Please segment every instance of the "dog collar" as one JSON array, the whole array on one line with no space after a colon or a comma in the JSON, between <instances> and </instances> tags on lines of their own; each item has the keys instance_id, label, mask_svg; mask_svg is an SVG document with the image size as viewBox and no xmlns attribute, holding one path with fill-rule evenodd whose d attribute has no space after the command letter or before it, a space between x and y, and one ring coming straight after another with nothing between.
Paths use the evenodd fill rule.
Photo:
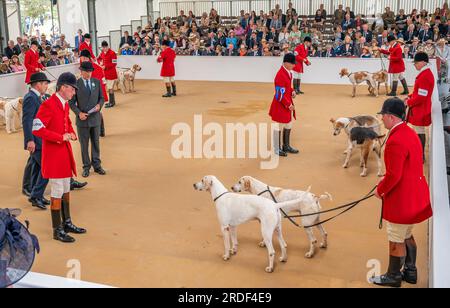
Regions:
<instances>
[{"instance_id":1,"label":"dog collar","mask_svg":"<svg viewBox=\"0 0 450 308\"><path fill-rule=\"evenodd\" d=\"M214 203L215 202L221 198L223 196L229 193L228 191L226 192L225 192L221 194L217 197L214 199Z\"/></svg>"}]
</instances>

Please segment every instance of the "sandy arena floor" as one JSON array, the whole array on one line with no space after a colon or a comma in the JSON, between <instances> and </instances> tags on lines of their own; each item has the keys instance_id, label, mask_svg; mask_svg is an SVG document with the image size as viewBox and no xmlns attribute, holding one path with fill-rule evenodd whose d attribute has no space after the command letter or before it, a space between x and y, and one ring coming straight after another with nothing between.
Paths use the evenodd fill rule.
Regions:
<instances>
[{"instance_id":1,"label":"sandy arena floor","mask_svg":"<svg viewBox=\"0 0 450 308\"><path fill-rule=\"evenodd\" d=\"M351 99L351 86L325 86L311 85L303 87L307 94L296 99L299 118L293 133L293 145L301 148L301 154L283 159L276 170L260 170L259 160L175 159L170 155L171 144L175 137L170 135L172 124L179 122L193 123L193 114L203 114L203 122L269 122L267 113L273 94L273 84L263 84L198 82L178 82L179 97L167 100L161 98L163 87L160 81L138 81L137 87L138 92L124 96L117 94L118 107L104 111L107 135L102 141L103 166L108 171L108 176L91 175L87 189L72 194L73 221L89 230L86 236L78 236L75 245L64 245L51 240L50 213L33 209L20 193L22 176L27 154L23 149L22 132L8 136L2 127L0 134L0 194L2 207L18 207L25 210L21 220L31 220L31 230L40 238L42 250L32 271L66 277L68 271L67 262L74 259L81 262L81 279L110 285L127 287L369 287L366 281L367 261L379 258L383 272L387 266L387 239L385 230L378 230L381 202L372 199L326 225L329 236L329 249L318 251L314 259L306 259L304 255L308 248L307 236L303 231L284 221L284 232L288 245L289 260L285 265L277 262L274 274L267 274L264 270L267 264L267 251L258 247L260 236L258 222L252 222L238 228L239 253L227 262L222 261L223 242L214 207L208 194L193 191L192 184L208 174L214 174L229 187L242 175L251 175L275 186L304 189L311 185L313 192L320 194L326 191L333 195L335 201L322 203L322 207L327 208L359 198L368 192L378 181L374 157L370 161L370 174L366 179L359 176L359 153L355 152L349 170L342 169L346 140L344 136L333 137L329 120L334 117L377 113L385 97L369 97L365 89L359 87L357 99ZM426 287L428 251L427 224L423 224L414 231L419 245L419 287ZM79 171L81 173L81 155L77 142L74 149ZM280 250L276 241L277 257Z\"/></svg>"}]
</instances>

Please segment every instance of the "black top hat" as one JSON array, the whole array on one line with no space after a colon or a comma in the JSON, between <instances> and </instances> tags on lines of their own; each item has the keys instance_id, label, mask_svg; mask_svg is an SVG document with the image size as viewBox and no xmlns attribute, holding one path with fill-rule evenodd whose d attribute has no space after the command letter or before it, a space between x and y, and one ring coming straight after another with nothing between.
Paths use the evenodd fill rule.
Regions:
<instances>
[{"instance_id":1,"label":"black top hat","mask_svg":"<svg viewBox=\"0 0 450 308\"><path fill-rule=\"evenodd\" d=\"M296 64L296 60L295 55L291 53L287 53L284 57L283 61L284 63L288 62L286 63Z\"/></svg>"},{"instance_id":2,"label":"black top hat","mask_svg":"<svg viewBox=\"0 0 450 308\"><path fill-rule=\"evenodd\" d=\"M383 114L388 114L393 115L403 120L405 118L406 108L404 102L400 99L396 97L388 99L384 102L382 109L378 114L385 115Z\"/></svg>"},{"instance_id":3,"label":"black top hat","mask_svg":"<svg viewBox=\"0 0 450 308\"><path fill-rule=\"evenodd\" d=\"M108 47L109 45L107 41L103 41L101 44L102 47Z\"/></svg>"},{"instance_id":4,"label":"black top hat","mask_svg":"<svg viewBox=\"0 0 450 308\"><path fill-rule=\"evenodd\" d=\"M429 63L429 58L428 54L427 54L424 52L420 52L416 53L416 54L414 58L414 62L424 62Z\"/></svg>"},{"instance_id":5,"label":"black top hat","mask_svg":"<svg viewBox=\"0 0 450 308\"><path fill-rule=\"evenodd\" d=\"M304 42L312 42L312 41L311 37L308 36L304 38Z\"/></svg>"},{"instance_id":6,"label":"black top hat","mask_svg":"<svg viewBox=\"0 0 450 308\"><path fill-rule=\"evenodd\" d=\"M46 82L50 83L50 81L45 74L46 73L39 72L31 75L30 80L28 84L33 84L39 82Z\"/></svg>"},{"instance_id":7,"label":"black top hat","mask_svg":"<svg viewBox=\"0 0 450 308\"><path fill-rule=\"evenodd\" d=\"M57 87L64 86L62 85L70 86L77 90L78 90L77 83L77 81L75 75L69 72L67 72L60 75L57 82Z\"/></svg>"},{"instance_id":8,"label":"black top hat","mask_svg":"<svg viewBox=\"0 0 450 308\"><path fill-rule=\"evenodd\" d=\"M91 55L89 51L90 50L84 49L80 52L80 57L86 57L90 59L91 57Z\"/></svg>"},{"instance_id":9,"label":"black top hat","mask_svg":"<svg viewBox=\"0 0 450 308\"><path fill-rule=\"evenodd\" d=\"M80 70L82 71L93 72L94 70L93 64L91 62L85 61L87 62L82 62L80 65Z\"/></svg>"},{"instance_id":10,"label":"black top hat","mask_svg":"<svg viewBox=\"0 0 450 308\"><path fill-rule=\"evenodd\" d=\"M394 35L389 35L387 38L387 42L395 41L396 39Z\"/></svg>"},{"instance_id":11,"label":"black top hat","mask_svg":"<svg viewBox=\"0 0 450 308\"><path fill-rule=\"evenodd\" d=\"M53 56L57 56L58 54L58 52L54 50L52 50L50 54Z\"/></svg>"},{"instance_id":12,"label":"black top hat","mask_svg":"<svg viewBox=\"0 0 450 308\"><path fill-rule=\"evenodd\" d=\"M170 41L168 40L164 40L162 43L163 46L170 46Z\"/></svg>"},{"instance_id":13,"label":"black top hat","mask_svg":"<svg viewBox=\"0 0 450 308\"><path fill-rule=\"evenodd\" d=\"M84 36L85 39L91 39L91 35L88 33L87 32Z\"/></svg>"}]
</instances>

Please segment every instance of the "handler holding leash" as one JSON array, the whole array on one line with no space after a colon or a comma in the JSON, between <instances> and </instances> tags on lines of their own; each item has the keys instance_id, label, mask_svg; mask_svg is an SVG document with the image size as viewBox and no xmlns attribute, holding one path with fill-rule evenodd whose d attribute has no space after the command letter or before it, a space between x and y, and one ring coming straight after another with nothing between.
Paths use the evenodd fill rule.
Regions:
<instances>
[{"instance_id":1,"label":"handler holding leash","mask_svg":"<svg viewBox=\"0 0 450 308\"><path fill-rule=\"evenodd\" d=\"M279 125L279 129L273 132L274 148L275 154L284 157L286 157L288 153L297 154L300 152L290 146L290 136L294 120L296 119L296 114L293 99L297 96L292 86L292 81L293 77L291 72L296 64L295 54L289 53L284 56L283 64L275 78L275 95L273 99L269 114L274 122ZM283 147L281 147L281 131L283 131Z\"/></svg>"},{"instance_id":2,"label":"handler holding leash","mask_svg":"<svg viewBox=\"0 0 450 308\"><path fill-rule=\"evenodd\" d=\"M377 48L375 49L384 54L389 55L389 68L388 72L391 76L392 80L392 84L391 93L387 94L387 96L397 96L397 91L398 83L399 79L404 89L401 95L408 95L409 91L407 83L404 75L406 70L405 65L403 58L403 51L401 45L402 41L397 41L393 35L390 35L387 39L390 46L390 50L385 50Z\"/></svg>"},{"instance_id":3,"label":"handler holding leash","mask_svg":"<svg viewBox=\"0 0 450 308\"><path fill-rule=\"evenodd\" d=\"M312 41L310 37L305 37L303 44L299 44L295 49L294 54L296 57L296 64L293 70L293 81L294 87L296 94L305 94L301 89L301 79L304 72L304 64L310 66L311 64L307 58L308 54L308 50L312 44Z\"/></svg>"},{"instance_id":4,"label":"handler holding leash","mask_svg":"<svg viewBox=\"0 0 450 308\"><path fill-rule=\"evenodd\" d=\"M170 46L170 41L166 40L162 42L162 48L163 50L157 60L158 63L162 63L161 76L163 79L166 86L167 93L161 97L168 98L177 95L176 89L175 76L175 68L174 61L175 63L176 54L174 50Z\"/></svg>"},{"instance_id":5,"label":"handler holding leash","mask_svg":"<svg viewBox=\"0 0 450 308\"><path fill-rule=\"evenodd\" d=\"M430 126L432 122L431 114L432 106L432 96L435 85L435 79L429 65L429 58L427 54L423 52L420 52L415 55L414 62L415 68L420 72L416 79L413 93L405 100L405 104L410 108L407 117L407 122L411 124L417 133L422 144L423 153L425 159L426 131L426 127Z\"/></svg>"},{"instance_id":6,"label":"handler holding leash","mask_svg":"<svg viewBox=\"0 0 450 308\"><path fill-rule=\"evenodd\" d=\"M420 141L415 132L403 120L405 116L405 106L402 100L394 97L385 101L381 113L386 129L390 130L385 150L386 177L379 183L375 196L383 200L382 218L387 221L387 228L389 243L389 267L387 273L381 276L372 278L371 282L379 286L401 287L402 280L412 284L417 284L417 270L416 266L417 246L412 233L414 225L423 222L432 216L432 212L429 189L424 175L422 161L422 149Z\"/></svg>"}]
</instances>

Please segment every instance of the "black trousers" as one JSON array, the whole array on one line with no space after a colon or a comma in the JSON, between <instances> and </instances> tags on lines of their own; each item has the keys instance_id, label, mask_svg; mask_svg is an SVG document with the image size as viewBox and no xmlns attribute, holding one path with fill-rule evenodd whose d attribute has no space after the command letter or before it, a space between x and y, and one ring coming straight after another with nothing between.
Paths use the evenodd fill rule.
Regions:
<instances>
[{"instance_id":1,"label":"black trousers","mask_svg":"<svg viewBox=\"0 0 450 308\"><path fill-rule=\"evenodd\" d=\"M78 136L80 143L82 155L83 167L84 170L90 170L92 166L95 170L96 169L101 167L100 151L100 125L95 127L77 127ZM89 153L89 143L91 146L91 153Z\"/></svg>"},{"instance_id":2,"label":"black trousers","mask_svg":"<svg viewBox=\"0 0 450 308\"><path fill-rule=\"evenodd\" d=\"M34 198L43 198L45 190L49 181L48 179L44 179L42 175L41 168L42 154L41 150L38 150L31 154L31 158L33 159L32 178L32 186L31 197Z\"/></svg>"},{"instance_id":3,"label":"black trousers","mask_svg":"<svg viewBox=\"0 0 450 308\"><path fill-rule=\"evenodd\" d=\"M32 173L34 162L32 156L30 155L26 164L24 171L22 186L22 189L31 192L32 190Z\"/></svg>"}]
</instances>

